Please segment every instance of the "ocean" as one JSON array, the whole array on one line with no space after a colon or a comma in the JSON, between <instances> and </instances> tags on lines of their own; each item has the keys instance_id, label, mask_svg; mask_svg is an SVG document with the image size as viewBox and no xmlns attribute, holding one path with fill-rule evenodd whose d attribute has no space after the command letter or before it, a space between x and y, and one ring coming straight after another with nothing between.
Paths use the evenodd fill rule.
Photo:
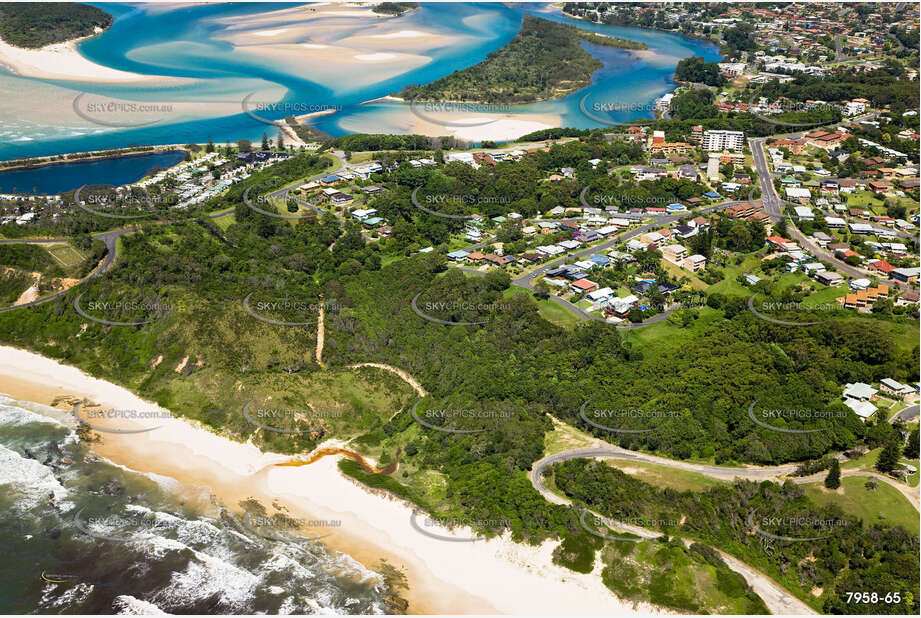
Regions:
<instances>
[{"instance_id":1,"label":"ocean","mask_svg":"<svg viewBox=\"0 0 921 618\"><path fill-rule=\"evenodd\" d=\"M171 479L132 471L93 455L87 443L79 437L69 413L0 395L0 574L0 614L140 614L163 613L198 614L228 613L243 614L395 613L389 581L341 553L327 549L320 540L305 539L293 532L297 525L282 526L277 516L265 517L269 505L223 505L205 490L191 494Z\"/></svg>"}]
</instances>

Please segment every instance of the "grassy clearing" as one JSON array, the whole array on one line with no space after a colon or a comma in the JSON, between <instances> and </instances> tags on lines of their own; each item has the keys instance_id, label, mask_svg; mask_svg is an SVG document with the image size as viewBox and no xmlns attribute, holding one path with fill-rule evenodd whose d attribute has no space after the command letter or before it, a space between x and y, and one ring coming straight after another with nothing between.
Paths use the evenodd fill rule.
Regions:
<instances>
[{"instance_id":1,"label":"grassy clearing","mask_svg":"<svg viewBox=\"0 0 921 618\"><path fill-rule=\"evenodd\" d=\"M86 255L69 244L65 243L60 244L44 245L43 246L56 262L66 271L71 272L81 265L86 259Z\"/></svg>"},{"instance_id":2,"label":"grassy clearing","mask_svg":"<svg viewBox=\"0 0 921 618\"><path fill-rule=\"evenodd\" d=\"M707 292L711 294L716 293L735 296L750 296L752 292L750 289L736 281L737 277L743 273L760 273L760 257L757 255L746 255L740 264L736 265L732 264L722 268L724 279L708 287Z\"/></svg>"},{"instance_id":3,"label":"grassy clearing","mask_svg":"<svg viewBox=\"0 0 921 618\"><path fill-rule=\"evenodd\" d=\"M353 152L348 160L348 162L353 164L364 163L368 162L374 159L382 153L375 151L362 151L360 152Z\"/></svg>"},{"instance_id":4,"label":"grassy clearing","mask_svg":"<svg viewBox=\"0 0 921 618\"><path fill-rule=\"evenodd\" d=\"M597 443L598 439L566 423L555 423L553 430L546 433L544 439L544 454L549 455L573 449L587 447L591 446Z\"/></svg>"},{"instance_id":5,"label":"grassy clearing","mask_svg":"<svg viewBox=\"0 0 921 618\"><path fill-rule=\"evenodd\" d=\"M804 485L807 496L819 505L836 504L846 513L861 518L867 527L876 522L902 526L917 536L920 530L918 512L898 490L882 482L878 482L876 489L870 490L864 487L869 479L865 477L853 476L842 478L840 490L834 491L827 490L821 481Z\"/></svg>"},{"instance_id":6,"label":"grassy clearing","mask_svg":"<svg viewBox=\"0 0 921 618\"><path fill-rule=\"evenodd\" d=\"M686 328L682 328L667 321L660 322L624 332L625 339L641 349L651 349L653 345L658 352L669 353L679 351L695 338L700 336L707 326L714 321L722 318L722 312L708 307L700 307L699 312L699 317Z\"/></svg>"},{"instance_id":7,"label":"grassy clearing","mask_svg":"<svg viewBox=\"0 0 921 618\"><path fill-rule=\"evenodd\" d=\"M220 217L211 220L223 231L226 231L230 226L236 223L235 214L231 212L230 214Z\"/></svg>"},{"instance_id":8,"label":"grassy clearing","mask_svg":"<svg viewBox=\"0 0 921 618\"><path fill-rule=\"evenodd\" d=\"M552 323L563 328L570 329L574 327L582 321L576 314L564 306L551 299L538 299L531 290L518 286L513 285L504 292L503 297L508 298L515 295L528 295L537 306L539 313L543 318Z\"/></svg>"},{"instance_id":9,"label":"grassy clearing","mask_svg":"<svg viewBox=\"0 0 921 618\"><path fill-rule=\"evenodd\" d=\"M706 290L709 286L707 283L701 280L693 273L663 258L660 262L668 274L678 280L685 278L690 279L690 286L696 290Z\"/></svg>"},{"instance_id":10,"label":"grassy clearing","mask_svg":"<svg viewBox=\"0 0 921 618\"><path fill-rule=\"evenodd\" d=\"M682 491L704 491L723 482L706 476L700 473L682 470L656 464L645 462L627 461L612 459L605 462L610 465L619 469L625 473L659 487L667 487Z\"/></svg>"}]
</instances>

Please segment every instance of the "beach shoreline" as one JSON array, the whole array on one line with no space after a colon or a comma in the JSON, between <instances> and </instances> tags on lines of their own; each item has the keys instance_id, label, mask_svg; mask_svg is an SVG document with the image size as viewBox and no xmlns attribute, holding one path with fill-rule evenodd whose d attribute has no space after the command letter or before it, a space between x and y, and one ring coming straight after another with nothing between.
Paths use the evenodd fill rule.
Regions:
<instances>
[{"instance_id":1,"label":"beach shoreline","mask_svg":"<svg viewBox=\"0 0 921 618\"><path fill-rule=\"evenodd\" d=\"M93 62L81 54L77 47L78 43L94 35L59 42L35 49L17 47L0 40L0 63L17 76L42 79L50 79L74 81L95 81L109 83L138 82L165 78L161 76L139 74L116 69Z\"/></svg>"},{"instance_id":2,"label":"beach shoreline","mask_svg":"<svg viewBox=\"0 0 921 618\"><path fill-rule=\"evenodd\" d=\"M0 391L17 399L66 409L75 398L89 398L100 409L160 410L168 415L155 421L158 429L134 434L100 433L102 439L89 445L95 454L133 470L172 478L194 493L204 487L230 509L253 497L266 506L280 504L294 514L310 519L342 521L342 525L323 543L373 570L384 560L405 574L410 588L400 594L409 602L408 613L487 614L521 613L534 615L670 613L650 604L621 601L603 585L597 573L582 575L552 564L553 540L534 547L516 543L507 537L457 543L459 538L473 539L471 530L460 526L450 530L427 523L433 534L420 533L413 521L414 508L407 503L372 490L339 472L337 457L326 457L306 466L277 466L293 457L260 451L254 444L233 441L173 415L119 386L88 376L78 369L28 351L0 345ZM151 428L150 421L92 421L113 428Z\"/></svg>"},{"instance_id":3,"label":"beach shoreline","mask_svg":"<svg viewBox=\"0 0 921 618\"><path fill-rule=\"evenodd\" d=\"M128 157L133 157L172 151L187 151L187 145L171 144L124 148L113 152L113 148L96 151L88 151L59 155L39 156L21 160L15 159L7 160L17 162L8 166L2 166L7 161L0 161L0 171L6 171L24 169L33 169L63 164L91 161L98 161Z\"/></svg>"}]
</instances>

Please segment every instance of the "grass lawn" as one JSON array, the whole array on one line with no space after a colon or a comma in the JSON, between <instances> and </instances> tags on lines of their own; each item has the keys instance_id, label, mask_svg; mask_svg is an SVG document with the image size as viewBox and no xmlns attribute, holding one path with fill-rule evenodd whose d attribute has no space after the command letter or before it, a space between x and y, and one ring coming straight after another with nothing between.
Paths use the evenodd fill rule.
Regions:
<instances>
[{"instance_id":1,"label":"grass lawn","mask_svg":"<svg viewBox=\"0 0 921 618\"><path fill-rule=\"evenodd\" d=\"M464 233L450 237L448 244L448 252L464 249L467 247L477 243L466 239ZM488 253L488 249L484 247L483 251Z\"/></svg>"},{"instance_id":2,"label":"grass lawn","mask_svg":"<svg viewBox=\"0 0 921 618\"><path fill-rule=\"evenodd\" d=\"M814 292L805 298L804 301L814 305L817 304L836 304L836 299L846 294L849 290L848 286L845 284L837 286L827 286L817 285Z\"/></svg>"},{"instance_id":3,"label":"grass lawn","mask_svg":"<svg viewBox=\"0 0 921 618\"><path fill-rule=\"evenodd\" d=\"M760 270L760 260L759 256L753 254L747 255L739 265L728 265L722 268L724 279L708 287L707 290L708 294L718 293L735 296L749 296L753 293L749 288L735 281L739 275L743 273L751 273L763 277Z\"/></svg>"},{"instance_id":4,"label":"grass lawn","mask_svg":"<svg viewBox=\"0 0 921 618\"><path fill-rule=\"evenodd\" d=\"M827 490L821 481L803 486L808 496L819 505L836 504L848 514L862 518L866 526L878 522L883 522L895 525L901 525L914 534L919 534L919 519L918 512L899 491L883 482L879 482L875 490L867 490L864 485L869 479L865 477L843 477L841 481L840 493Z\"/></svg>"},{"instance_id":5,"label":"grass lawn","mask_svg":"<svg viewBox=\"0 0 921 618\"><path fill-rule=\"evenodd\" d=\"M877 448L871 450L859 457L845 461L841 464L841 468L847 470L855 470L874 471L874 465L882 449L881 448Z\"/></svg>"},{"instance_id":6,"label":"grass lawn","mask_svg":"<svg viewBox=\"0 0 921 618\"><path fill-rule=\"evenodd\" d=\"M708 307L700 307L699 312L699 317L686 328L682 328L667 321L658 322L644 327L625 331L623 335L625 339L640 349L648 349L652 347L665 353L669 353L681 350L692 340L700 335L705 326L717 319L721 319L722 312Z\"/></svg>"},{"instance_id":7,"label":"grass lawn","mask_svg":"<svg viewBox=\"0 0 921 618\"><path fill-rule=\"evenodd\" d=\"M40 245L49 253L56 263L60 265L65 271L69 273L78 266L86 259L86 255L68 243L59 243L61 244L44 245Z\"/></svg>"},{"instance_id":8,"label":"grass lawn","mask_svg":"<svg viewBox=\"0 0 921 618\"><path fill-rule=\"evenodd\" d=\"M356 164L361 163L365 163L372 160L377 156L380 156L380 152L376 151L364 151L360 152L355 152L351 153L351 158L347 160L350 163Z\"/></svg>"},{"instance_id":9,"label":"grass lawn","mask_svg":"<svg viewBox=\"0 0 921 618\"><path fill-rule=\"evenodd\" d=\"M802 272L795 272L791 273L786 273L780 276L777 280L777 286L780 291L784 291L788 289L793 288L804 282L809 283L814 290L813 282Z\"/></svg>"},{"instance_id":10,"label":"grass lawn","mask_svg":"<svg viewBox=\"0 0 921 618\"><path fill-rule=\"evenodd\" d=\"M842 470L857 470L873 472L879 472L874 468L882 448L877 448L871 450L859 457L847 461L841 464ZM919 472L908 477L908 484L913 487L918 485ZM918 467L918 461L902 457L899 462Z\"/></svg>"},{"instance_id":11,"label":"grass lawn","mask_svg":"<svg viewBox=\"0 0 921 618\"><path fill-rule=\"evenodd\" d=\"M702 491L718 485L725 484L724 482L696 472L682 470L646 462L629 461L614 459L608 459L606 463L628 474L658 487L675 489L681 491Z\"/></svg>"},{"instance_id":12,"label":"grass lawn","mask_svg":"<svg viewBox=\"0 0 921 618\"><path fill-rule=\"evenodd\" d=\"M855 193L847 196L847 205L850 207L858 207L867 208L877 215L885 215L887 212L884 201L877 199L872 191L859 191ZM906 196L903 198L895 198L900 204L910 208L918 204Z\"/></svg>"},{"instance_id":13,"label":"grass lawn","mask_svg":"<svg viewBox=\"0 0 921 618\"><path fill-rule=\"evenodd\" d=\"M507 297L517 294L526 294L530 296L537 306L540 314L543 318L552 323L563 328L570 329L574 327L582 321L577 315L562 305L550 299L537 299L531 291L519 286L512 286L505 292L504 296Z\"/></svg>"},{"instance_id":14,"label":"grass lawn","mask_svg":"<svg viewBox=\"0 0 921 618\"><path fill-rule=\"evenodd\" d=\"M225 231L229 228L228 227L236 222L234 213L230 213L230 214L220 217L211 220L222 230Z\"/></svg>"},{"instance_id":15,"label":"grass lawn","mask_svg":"<svg viewBox=\"0 0 921 618\"><path fill-rule=\"evenodd\" d=\"M279 197L273 197L268 199L268 203L262 207L268 211L276 210L280 215L287 216L296 216L305 218L303 219L285 219L290 225L296 225L302 221L308 219L312 216L318 216L314 210L298 203L298 208L296 212L289 212L286 200Z\"/></svg>"},{"instance_id":16,"label":"grass lawn","mask_svg":"<svg viewBox=\"0 0 921 618\"><path fill-rule=\"evenodd\" d=\"M663 258L660 262L668 274L678 280L685 278L690 279L690 286L696 290L703 290L707 288L708 284L700 279L693 273Z\"/></svg>"}]
</instances>

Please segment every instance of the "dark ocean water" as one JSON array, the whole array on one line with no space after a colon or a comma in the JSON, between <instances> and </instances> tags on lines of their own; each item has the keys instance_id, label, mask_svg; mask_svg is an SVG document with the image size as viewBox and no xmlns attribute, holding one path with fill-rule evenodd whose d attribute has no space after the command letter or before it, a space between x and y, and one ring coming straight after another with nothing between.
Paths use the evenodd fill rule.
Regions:
<instances>
[{"instance_id":1,"label":"dark ocean water","mask_svg":"<svg viewBox=\"0 0 921 618\"><path fill-rule=\"evenodd\" d=\"M0 396L0 567L0 614L51 614L175 613L188 614L235 613L250 614L389 613L388 587L383 578L344 555L327 549L319 542L250 525L255 519L238 511L234 514L208 494L180 497L173 480L133 472L94 456L75 434L69 414Z\"/></svg>"}]
</instances>

